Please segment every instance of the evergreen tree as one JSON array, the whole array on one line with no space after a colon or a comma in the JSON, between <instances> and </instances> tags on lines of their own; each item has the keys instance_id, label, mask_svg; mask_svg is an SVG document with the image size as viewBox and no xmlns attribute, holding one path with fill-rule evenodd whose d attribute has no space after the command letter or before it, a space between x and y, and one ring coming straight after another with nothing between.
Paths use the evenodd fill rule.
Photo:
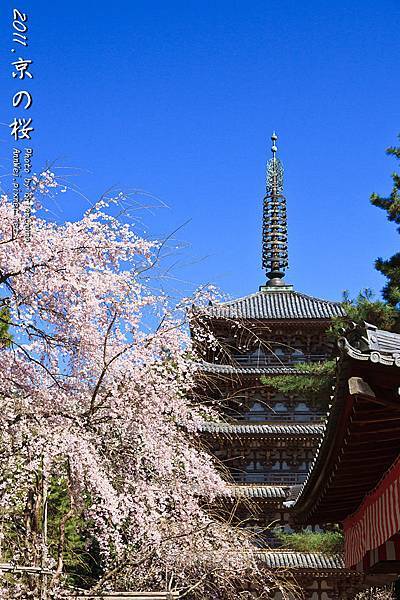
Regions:
<instances>
[{"instance_id":1,"label":"evergreen tree","mask_svg":"<svg viewBox=\"0 0 400 600\"><path fill-rule=\"evenodd\" d=\"M368 289L364 289L355 299L351 299L347 291L343 293L343 299L342 304L346 316L334 318L327 334L335 341L342 336L344 331L354 323L361 326L365 322L374 325L379 329L396 332L398 332L400 327L400 314L397 308L381 300L377 300L372 290Z\"/></svg>"},{"instance_id":2,"label":"evergreen tree","mask_svg":"<svg viewBox=\"0 0 400 600\"><path fill-rule=\"evenodd\" d=\"M381 258L377 259L375 265L377 270L381 272L388 280L383 290L383 296L386 301L393 306L400 304L400 252L396 252L391 258L385 260ZM398 173L392 173L393 186L389 197L382 197L375 193L371 197L371 203L375 206L384 209L387 213L388 220L394 222L400 226L400 178ZM400 160L400 146L396 147L389 147L386 154L394 156ZM400 234L400 227L397 228Z\"/></svg>"},{"instance_id":3,"label":"evergreen tree","mask_svg":"<svg viewBox=\"0 0 400 600\"><path fill-rule=\"evenodd\" d=\"M8 306L3 306L0 310L0 347L8 347L11 341L11 335L9 331L10 323L10 312Z\"/></svg>"}]
</instances>

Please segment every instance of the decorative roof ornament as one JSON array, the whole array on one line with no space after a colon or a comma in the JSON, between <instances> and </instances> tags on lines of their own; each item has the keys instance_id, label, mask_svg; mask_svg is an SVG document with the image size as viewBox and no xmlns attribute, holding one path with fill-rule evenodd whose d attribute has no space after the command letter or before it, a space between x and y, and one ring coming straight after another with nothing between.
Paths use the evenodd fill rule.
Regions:
<instances>
[{"instance_id":1,"label":"decorative roof ornament","mask_svg":"<svg viewBox=\"0 0 400 600\"><path fill-rule=\"evenodd\" d=\"M262 265L269 280L266 286L284 286L283 278L288 265L287 227L286 204L286 200L283 194L283 166L280 160L276 156L277 149L276 142L278 138L275 132L271 135L272 145L272 158L267 161L266 174L266 193L263 203L263 231L262 254Z\"/></svg>"}]
</instances>

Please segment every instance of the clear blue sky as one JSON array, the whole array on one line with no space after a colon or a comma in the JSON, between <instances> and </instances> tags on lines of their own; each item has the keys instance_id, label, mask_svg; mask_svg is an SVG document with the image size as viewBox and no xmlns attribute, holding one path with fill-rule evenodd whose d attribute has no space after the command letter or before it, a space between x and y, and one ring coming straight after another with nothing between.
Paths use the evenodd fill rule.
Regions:
<instances>
[{"instance_id":1,"label":"clear blue sky","mask_svg":"<svg viewBox=\"0 0 400 600\"><path fill-rule=\"evenodd\" d=\"M372 268L377 255L390 256L398 247L399 238L393 225L387 222L384 213L369 205L370 192L389 193L395 161L385 156L385 147L395 143L400 129L400 6L398 0L320 1L180 1L52 2L20 0L12 5L8 0L1 8L1 33L3 109L0 159L3 173L9 169L12 142L7 126L14 83L9 74L11 8L15 6L29 13L34 103L31 110L36 129L33 140L36 169L49 161L81 170L76 183L84 194L93 199L112 186L124 189L140 188L156 195L170 207L144 216L150 234L163 237L190 218L191 222L177 234L187 246L174 270L174 277L191 285L214 282L233 297L256 291L265 278L260 267L261 217L265 162L270 153L270 133L274 128L279 136L279 154L285 166L285 192L288 203L290 269L286 278L301 291L337 300L345 288L354 294L364 286L380 290L385 280ZM76 219L86 206L79 194L60 197L62 219Z\"/></svg>"}]
</instances>

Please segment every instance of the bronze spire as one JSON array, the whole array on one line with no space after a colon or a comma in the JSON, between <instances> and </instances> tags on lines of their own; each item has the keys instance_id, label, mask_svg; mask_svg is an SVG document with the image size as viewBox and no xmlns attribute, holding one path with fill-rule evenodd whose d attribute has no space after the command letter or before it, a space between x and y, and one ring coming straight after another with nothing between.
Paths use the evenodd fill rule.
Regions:
<instances>
[{"instance_id":1,"label":"bronze spire","mask_svg":"<svg viewBox=\"0 0 400 600\"><path fill-rule=\"evenodd\" d=\"M269 280L267 286L278 286L285 285L282 280L288 265L287 230L286 207L286 200L283 194L283 167L281 161L276 156L277 148L276 144L277 136L275 132L271 135L272 145L272 158L267 161L266 176L266 193L263 203L263 231L262 254L262 265Z\"/></svg>"}]
</instances>

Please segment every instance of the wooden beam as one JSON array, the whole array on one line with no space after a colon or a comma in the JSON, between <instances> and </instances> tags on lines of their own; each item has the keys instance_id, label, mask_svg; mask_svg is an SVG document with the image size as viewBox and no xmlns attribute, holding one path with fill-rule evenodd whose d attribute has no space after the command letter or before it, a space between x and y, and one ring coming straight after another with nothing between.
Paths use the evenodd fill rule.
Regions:
<instances>
[{"instance_id":1,"label":"wooden beam","mask_svg":"<svg viewBox=\"0 0 400 600\"><path fill-rule=\"evenodd\" d=\"M353 422L354 425L362 425L370 423L382 423L394 421L399 421L400 423L400 415L399 415L391 417L387 416L382 418L377 419L375 418L369 418L361 420L357 418Z\"/></svg>"},{"instance_id":2,"label":"wooden beam","mask_svg":"<svg viewBox=\"0 0 400 600\"><path fill-rule=\"evenodd\" d=\"M387 408L391 408L395 410L400 411L400 401L399 403L386 399L373 397L369 397L365 399L376 404L387 407Z\"/></svg>"},{"instance_id":3,"label":"wooden beam","mask_svg":"<svg viewBox=\"0 0 400 600\"><path fill-rule=\"evenodd\" d=\"M360 377L349 377L348 383L349 391L350 395L361 395L368 398L375 398L375 394L371 388L368 383L367 383Z\"/></svg>"},{"instance_id":4,"label":"wooden beam","mask_svg":"<svg viewBox=\"0 0 400 600\"><path fill-rule=\"evenodd\" d=\"M378 455L376 458L369 458L368 462L360 456L361 457L350 457L346 458L346 460L342 462L340 470L343 471L343 468L349 467L349 466L353 468L355 465L360 464L365 465L366 469L370 469L373 466L378 466L384 464L388 461L392 463L393 461L391 456L387 457L382 457ZM358 477L355 475L352 476L356 479Z\"/></svg>"},{"instance_id":5,"label":"wooden beam","mask_svg":"<svg viewBox=\"0 0 400 600\"><path fill-rule=\"evenodd\" d=\"M378 454L381 456L386 454L391 456L396 453L397 447L393 445L392 440L383 440L379 442L379 446L377 449L377 445L370 441L368 446L365 448L365 444L353 443L352 442L348 443L344 449L344 456L350 456L354 454L359 454L362 456L366 456L370 455L375 456ZM400 449L399 452L400 455Z\"/></svg>"},{"instance_id":6,"label":"wooden beam","mask_svg":"<svg viewBox=\"0 0 400 600\"><path fill-rule=\"evenodd\" d=\"M335 490L340 488L341 489L348 489L352 490L365 489L365 482L360 483L355 485L354 481L347 484L344 484L339 482L335 482Z\"/></svg>"},{"instance_id":7,"label":"wooden beam","mask_svg":"<svg viewBox=\"0 0 400 600\"><path fill-rule=\"evenodd\" d=\"M370 439L355 442L353 439L351 442L351 447L356 447L368 445L371 446L374 444L374 441L369 438ZM399 437L398 435L394 437L388 437L383 440L379 441L380 445L383 444L391 444L392 442L399 441Z\"/></svg>"},{"instance_id":8,"label":"wooden beam","mask_svg":"<svg viewBox=\"0 0 400 600\"><path fill-rule=\"evenodd\" d=\"M350 395L357 395L362 397L359 399L364 399L377 404L389 407L395 410L400 411L400 401L396 402L385 398L377 397L375 393L367 382L366 382L360 377L349 377L348 383L349 391Z\"/></svg>"},{"instance_id":9,"label":"wooden beam","mask_svg":"<svg viewBox=\"0 0 400 600\"><path fill-rule=\"evenodd\" d=\"M374 487L377 482L381 479L382 475L382 469L376 469L376 471L370 472L370 477L367 476L363 478L364 484L366 488L370 485ZM354 485L355 479L354 472L350 473L342 474L336 479L335 477L334 484L335 488L341 485L341 481L344 484L348 482ZM384 465L384 470L385 470L391 465ZM330 484L329 487L332 488L332 484ZM367 481L368 483L364 483Z\"/></svg>"},{"instance_id":10,"label":"wooden beam","mask_svg":"<svg viewBox=\"0 0 400 600\"><path fill-rule=\"evenodd\" d=\"M400 430L397 426L397 428L389 428L373 429L369 429L365 428L364 431L356 432L352 431L351 436L356 435L354 436L377 434L390 433L397 432L399 435L397 439L400 441Z\"/></svg>"},{"instance_id":11,"label":"wooden beam","mask_svg":"<svg viewBox=\"0 0 400 600\"><path fill-rule=\"evenodd\" d=\"M365 402L364 404L360 403L357 405L355 413L357 415L371 414L380 415L387 415L389 411L388 412L388 407L382 404L378 404L374 401L372 402ZM400 410L400 403L399 408Z\"/></svg>"}]
</instances>

